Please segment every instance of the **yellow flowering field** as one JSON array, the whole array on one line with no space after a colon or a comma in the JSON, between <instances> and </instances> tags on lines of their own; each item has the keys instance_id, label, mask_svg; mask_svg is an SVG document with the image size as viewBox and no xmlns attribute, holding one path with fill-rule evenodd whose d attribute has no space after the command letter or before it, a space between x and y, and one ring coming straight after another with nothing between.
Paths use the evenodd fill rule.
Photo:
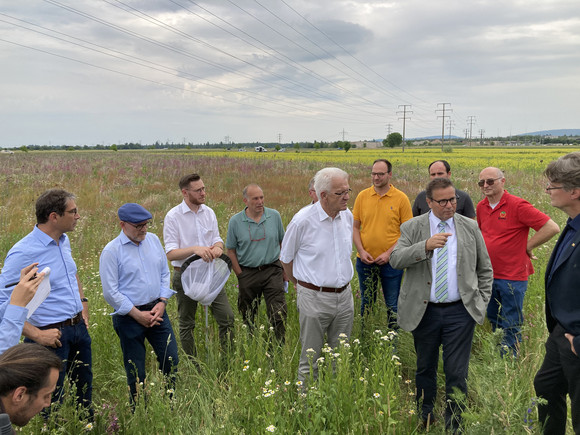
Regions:
<instances>
[{"instance_id":1,"label":"yellow flowering field","mask_svg":"<svg viewBox=\"0 0 580 435\"><path fill-rule=\"evenodd\" d=\"M201 154L246 159L268 159L315 162L323 163L332 162L339 166L341 162L366 164L376 158L387 158L395 167L402 166L415 166L423 168L433 161L439 159L445 159L453 163L453 167L483 168L489 166L495 166L501 169L520 170L543 170L547 162L554 160L562 155L575 150L570 147L511 147L507 148L489 147L465 147L454 147L452 152L442 152L439 147L420 148L410 147L403 152L400 148L352 149L347 152L343 150L327 150L301 149L299 153L292 149L288 149L284 152L269 151L264 153L260 153L252 151L240 152L236 150L226 151L200 151Z\"/></svg>"}]
</instances>

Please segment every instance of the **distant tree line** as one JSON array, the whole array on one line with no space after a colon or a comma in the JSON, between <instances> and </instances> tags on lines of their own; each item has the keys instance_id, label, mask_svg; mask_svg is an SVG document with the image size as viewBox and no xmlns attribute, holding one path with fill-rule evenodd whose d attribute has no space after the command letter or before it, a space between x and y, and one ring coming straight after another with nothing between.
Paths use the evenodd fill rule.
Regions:
<instances>
[{"instance_id":1,"label":"distant tree line","mask_svg":"<svg viewBox=\"0 0 580 435\"><path fill-rule=\"evenodd\" d=\"M207 142L202 144L165 142L156 141L152 144L142 144L138 142L128 142L120 144L105 145L101 144L93 145L78 145L74 146L68 145L23 145L16 149L23 151L38 151L61 150L71 151L78 150L105 150L158 149L169 149L173 150L182 149L242 149L254 150L258 145L265 148L279 150L283 148L290 149L294 148L297 152L301 149L316 149L333 148L344 149L347 153L350 148L356 148L356 145L348 141L325 142L316 140L312 142L292 142L284 144L255 142L251 143L213 143ZM537 135L522 135L520 136L485 138L485 144L495 145L524 144L534 145L551 144L580 145L580 136L561 136L557 137ZM382 142L384 146L393 148L401 145L402 137L400 133L392 132ZM457 145L465 143L465 140L455 139L449 143ZM481 142L479 138L475 137L471 141L475 143ZM412 146L411 142L406 140L406 146ZM431 141L425 140L427 145ZM15 148L3 148L9 150Z\"/></svg>"}]
</instances>

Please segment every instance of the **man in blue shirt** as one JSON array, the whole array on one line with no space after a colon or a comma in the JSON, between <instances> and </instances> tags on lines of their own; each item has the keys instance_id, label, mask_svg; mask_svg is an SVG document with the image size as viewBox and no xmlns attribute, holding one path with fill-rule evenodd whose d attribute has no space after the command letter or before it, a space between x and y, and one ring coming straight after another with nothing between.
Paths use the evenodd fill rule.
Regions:
<instances>
[{"instance_id":1,"label":"man in blue shirt","mask_svg":"<svg viewBox=\"0 0 580 435\"><path fill-rule=\"evenodd\" d=\"M52 291L24 325L23 334L28 342L32 341L47 347L63 360L63 367L60 372L56 390L52 402L62 399L65 373L76 386L77 402L92 415L92 364L91 341L87 328L88 324L88 301L85 297L78 278L76 265L72 257L70 242L66 233L75 229L79 215L74 195L61 189L50 189L42 194L36 202L36 212L37 224L30 233L14 245L7 254L0 278L0 305L10 298L13 288L5 285L19 280L21 269L36 261L40 270L48 266L51 270L49 278Z\"/></svg>"},{"instance_id":2,"label":"man in blue shirt","mask_svg":"<svg viewBox=\"0 0 580 435\"><path fill-rule=\"evenodd\" d=\"M137 398L137 382L145 382L145 338L149 341L157 357L160 369L168 377L172 389L175 383L175 375L178 362L177 345L171 323L165 309L169 298L175 293L169 287L170 274L164 250L157 235L146 232L152 214L139 204L127 203L119 208L118 213L122 232L103 249L100 259L100 274L105 300L114 308L113 319L113 326L120 340L125 368L133 407Z\"/></svg>"}]
</instances>

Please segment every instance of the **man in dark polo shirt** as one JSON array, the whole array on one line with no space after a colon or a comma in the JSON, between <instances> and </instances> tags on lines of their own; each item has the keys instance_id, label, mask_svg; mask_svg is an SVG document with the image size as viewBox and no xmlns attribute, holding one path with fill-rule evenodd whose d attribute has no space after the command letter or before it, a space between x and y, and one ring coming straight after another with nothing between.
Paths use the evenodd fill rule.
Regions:
<instances>
[{"instance_id":1,"label":"man in dark polo shirt","mask_svg":"<svg viewBox=\"0 0 580 435\"><path fill-rule=\"evenodd\" d=\"M475 218L475 211L473 203L468 193L460 190L456 188L457 204L456 213L460 214L469 218ZM431 181L435 178L451 178L451 169L449 163L445 160L436 160L429 165L429 174ZM413 216L415 217L429 212L430 210L427 202L426 191L424 190L417 195L412 208Z\"/></svg>"}]
</instances>

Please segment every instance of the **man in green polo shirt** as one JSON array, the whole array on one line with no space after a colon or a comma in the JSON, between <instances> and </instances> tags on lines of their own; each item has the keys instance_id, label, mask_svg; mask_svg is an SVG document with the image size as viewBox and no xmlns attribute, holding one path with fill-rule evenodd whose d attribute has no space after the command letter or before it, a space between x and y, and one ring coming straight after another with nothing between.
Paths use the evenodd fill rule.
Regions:
<instances>
[{"instance_id":1,"label":"man in green polo shirt","mask_svg":"<svg viewBox=\"0 0 580 435\"><path fill-rule=\"evenodd\" d=\"M234 272L238 278L239 286L238 307L244 322L252 332L261 297L263 294L266 304L268 317L277 339L282 343L285 335L285 323L287 312L284 284L284 275L282 266L279 260L281 243L284 236L284 231L280 214L275 210L264 206L264 195L262 190L257 184L250 184L243 189L243 200L246 206L244 210L233 216L229 222L226 244L227 253L231 260Z\"/></svg>"}]
</instances>

